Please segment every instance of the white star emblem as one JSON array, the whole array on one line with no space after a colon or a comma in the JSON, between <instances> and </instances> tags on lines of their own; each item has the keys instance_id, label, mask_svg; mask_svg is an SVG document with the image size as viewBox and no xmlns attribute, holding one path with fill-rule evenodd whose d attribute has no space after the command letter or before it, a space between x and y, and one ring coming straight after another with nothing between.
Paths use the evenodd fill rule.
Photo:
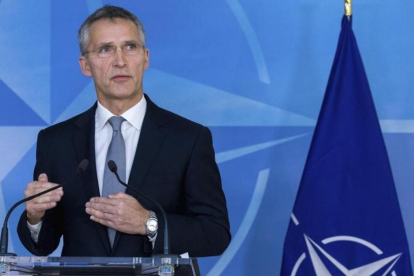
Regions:
<instances>
[{"instance_id":1,"label":"white star emblem","mask_svg":"<svg viewBox=\"0 0 414 276\"><path fill-rule=\"evenodd\" d=\"M382 275L387 275L391 270L398 260L402 254L402 253L397 254L353 269L348 269L306 235L304 235L306 243L316 275L319 276L330 276L331 274L326 267L318 255L317 250L323 254L328 260L346 276L370 276L386 266L386 265L390 264L387 270Z\"/></svg>"}]
</instances>

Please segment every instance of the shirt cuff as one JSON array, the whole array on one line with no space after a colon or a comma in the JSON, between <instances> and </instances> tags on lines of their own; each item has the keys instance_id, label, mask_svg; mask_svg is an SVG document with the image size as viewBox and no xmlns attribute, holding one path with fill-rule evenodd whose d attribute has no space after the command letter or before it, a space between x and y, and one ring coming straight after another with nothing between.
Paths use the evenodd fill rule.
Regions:
<instances>
[{"instance_id":1,"label":"shirt cuff","mask_svg":"<svg viewBox=\"0 0 414 276\"><path fill-rule=\"evenodd\" d=\"M155 243L157 236L158 233L157 233L152 237L150 237L148 236L149 241L152 243L152 249L154 249Z\"/></svg>"},{"instance_id":2,"label":"shirt cuff","mask_svg":"<svg viewBox=\"0 0 414 276\"><path fill-rule=\"evenodd\" d=\"M38 237L41 229L42 223L42 221L41 221L38 223L33 225L28 222L27 221L27 225L30 231L32 240L36 243L38 242Z\"/></svg>"}]
</instances>

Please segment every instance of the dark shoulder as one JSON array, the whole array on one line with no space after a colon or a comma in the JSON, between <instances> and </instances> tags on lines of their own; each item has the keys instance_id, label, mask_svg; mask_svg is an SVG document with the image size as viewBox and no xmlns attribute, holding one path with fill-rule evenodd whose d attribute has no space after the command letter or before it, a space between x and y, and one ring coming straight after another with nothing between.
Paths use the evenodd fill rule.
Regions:
<instances>
[{"instance_id":1,"label":"dark shoulder","mask_svg":"<svg viewBox=\"0 0 414 276\"><path fill-rule=\"evenodd\" d=\"M170 111L160 108L160 111L166 119L166 122L169 123L180 125L181 125L184 127L197 129L204 128L204 126L199 123L193 121Z\"/></svg>"},{"instance_id":2,"label":"dark shoulder","mask_svg":"<svg viewBox=\"0 0 414 276\"><path fill-rule=\"evenodd\" d=\"M147 109L149 118L148 119L155 123L161 131L169 133L172 132L178 134L198 134L201 132L208 130L205 126L181 116L177 114L157 106L151 102Z\"/></svg>"},{"instance_id":3,"label":"dark shoulder","mask_svg":"<svg viewBox=\"0 0 414 276\"><path fill-rule=\"evenodd\" d=\"M74 133L72 132L86 124L94 123L95 113L96 106L94 105L93 107L82 113L68 119L64 121L57 123L46 128L41 131L41 134L49 137L58 136L60 139L63 135Z\"/></svg>"},{"instance_id":4,"label":"dark shoulder","mask_svg":"<svg viewBox=\"0 0 414 276\"><path fill-rule=\"evenodd\" d=\"M212 153L213 155L214 151L212 145L212 136L210 130L206 127L172 112L159 107L153 108L151 107L147 109L146 117L148 114L148 116L144 121L142 133L149 133L146 131L155 126L155 133L159 132L163 133L165 139L164 141L164 145L167 152L172 150L176 152L172 155L190 156L194 150Z\"/></svg>"}]
</instances>

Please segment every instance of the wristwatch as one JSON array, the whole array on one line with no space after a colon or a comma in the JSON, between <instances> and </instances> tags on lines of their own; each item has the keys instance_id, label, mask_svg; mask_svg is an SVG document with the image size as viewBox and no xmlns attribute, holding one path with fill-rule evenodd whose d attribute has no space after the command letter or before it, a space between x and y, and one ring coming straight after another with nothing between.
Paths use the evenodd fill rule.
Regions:
<instances>
[{"instance_id":1,"label":"wristwatch","mask_svg":"<svg viewBox=\"0 0 414 276\"><path fill-rule=\"evenodd\" d=\"M147 221L145 225L146 229L146 233L150 238L153 237L157 234L158 226L158 222L157 218L156 213L150 210L150 216Z\"/></svg>"}]
</instances>

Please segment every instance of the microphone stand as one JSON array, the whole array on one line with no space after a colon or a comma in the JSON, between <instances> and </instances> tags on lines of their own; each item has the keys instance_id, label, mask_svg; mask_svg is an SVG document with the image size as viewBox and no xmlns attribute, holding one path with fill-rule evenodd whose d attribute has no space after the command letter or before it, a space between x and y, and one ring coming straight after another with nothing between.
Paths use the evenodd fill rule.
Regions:
<instances>
[{"instance_id":1,"label":"microphone stand","mask_svg":"<svg viewBox=\"0 0 414 276\"><path fill-rule=\"evenodd\" d=\"M158 202L146 195L137 190L131 186L127 184L121 180L118 173L117 172L117 167L114 161L109 159L108 163L108 167L110 171L114 173L119 183L128 189L132 190L134 192L138 195L149 201L157 206L157 207L162 213L164 220L164 243L163 254L157 255L152 256L155 257L159 257L163 259L166 258L179 258L179 256L178 255L170 254L169 251L169 238L168 223L166 215L164 209Z\"/></svg>"},{"instance_id":2,"label":"microphone stand","mask_svg":"<svg viewBox=\"0 0 414 276\"><path fill-rule=\"evenodd\" d=\"M83 159L80 163L77 168L77 171L74 177L68 181L64 183L51 188L39 193L26 198L19 201L12 206L7 213L4 221L1 233L0 246L0 256L16 256L16 254L7 252L8 250L8 220L11 214L14 210L17 207L21 204L28 201L57 189L71 182L77 178L79 174L85 171L89 164L89 160Z\"/></svg>"}]
</instances>

